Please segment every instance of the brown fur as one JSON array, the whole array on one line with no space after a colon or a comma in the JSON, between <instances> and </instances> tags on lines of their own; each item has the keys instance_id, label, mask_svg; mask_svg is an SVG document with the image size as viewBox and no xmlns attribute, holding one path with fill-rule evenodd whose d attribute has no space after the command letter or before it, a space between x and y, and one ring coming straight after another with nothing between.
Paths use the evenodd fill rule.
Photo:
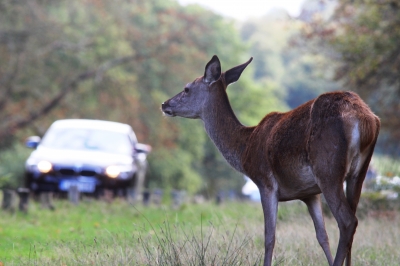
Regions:
<instances>
[{"instance_id":1,"label":"brown fur","mask_svg":"<svg viewBox=\"0 0 400 266\"><path fill-rule=\"evenodd\" d=\"M221 73L219 60L215 55L206 67L204 76L186 85L185 90L161 105L165 115L201 119L209 136L231 166L250 177L259 188L264 215L265 231L265 254L264 265L271 265L272 256L275 240L275 230L278 201L299 199L306 203L314 224L319 242L324 251L330 265L342 265L346 258L346 265L351 265L351 246L358 221L355 215L363 183L379 132L380 126L379 118L375 116L358 95L353 92L334 92L326 93L286 113L271 113L266 115L256 127L244 127L237 119L230 105L226 91L228 85L238 80L242 72L252 60ZM322 192L338 224L340 232L340 239L334 262L331 254L322 214L320 196ZM343 181L347 182L346 196L343 190Z\"/></svg>"}]
</instances>

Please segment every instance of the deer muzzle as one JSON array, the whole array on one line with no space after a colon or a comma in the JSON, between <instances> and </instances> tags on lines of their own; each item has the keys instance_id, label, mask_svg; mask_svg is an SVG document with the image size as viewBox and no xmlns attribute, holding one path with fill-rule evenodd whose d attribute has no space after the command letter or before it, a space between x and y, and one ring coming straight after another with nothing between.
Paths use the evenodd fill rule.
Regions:
<instances>
[{"instance_id":1,"label":"deer muzzle","mask_svg":"<svg viewBox=\"0 0 400 266\"><path fill-rule=\"evenodd\" d=\"M171 106L170 106L168 101L163 103L162 102L161 109L164 115L170 117L174 117L175 115L172 110Z\"/></svg>"}]
</instances>

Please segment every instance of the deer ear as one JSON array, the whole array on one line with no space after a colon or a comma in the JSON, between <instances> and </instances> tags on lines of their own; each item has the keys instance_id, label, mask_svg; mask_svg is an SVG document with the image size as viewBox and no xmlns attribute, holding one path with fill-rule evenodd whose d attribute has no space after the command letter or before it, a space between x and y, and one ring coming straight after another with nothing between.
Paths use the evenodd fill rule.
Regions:
<instances>
[{"instance_id":1,"label":"deer ear","mask_svg":"<svg viewBox=\"0 0 400 266\"><path fill-rule=\"evenodd\" d=\"M246 63L239 65L225 72L225 77L226 85L228 85L237 81L240 77L242 72L253 59L253 57L251 57Z\"/></svg>"},{"instance_id":2,"label":"deer ear","mask_svg":"<svg viewBox=\"0 0 400 266\"><path fill-rule=\"evenodd\" d=\"M207 64L205 68L205 72L203 78L204 82L211 84L219 79L221 75L221 67L220 62L217 56L215 54L210 61Z\"/></svg>"}]
</instances>

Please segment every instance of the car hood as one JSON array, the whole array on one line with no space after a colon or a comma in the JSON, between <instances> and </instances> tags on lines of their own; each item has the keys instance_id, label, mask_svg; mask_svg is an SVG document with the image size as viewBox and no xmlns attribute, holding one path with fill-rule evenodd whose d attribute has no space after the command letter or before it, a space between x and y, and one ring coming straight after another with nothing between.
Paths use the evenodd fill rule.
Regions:
<instances>
[{"instance_id":1,"label":"car hood","mask_svg":"<svg viewBox=\"0 0 400 266\"><path fill-rule=\"evenodd\" d=\"M67 165L72 164L93 165L97 166L104 167L111 165L125 165L133 163L133 157L128 155L118 154L96 151L69 150L53 149L39 146L37 150L33 151L27 161L27 164L35 164L42 160L46 160L54 164L58 164Z\"/></svg>"}]
</instances>

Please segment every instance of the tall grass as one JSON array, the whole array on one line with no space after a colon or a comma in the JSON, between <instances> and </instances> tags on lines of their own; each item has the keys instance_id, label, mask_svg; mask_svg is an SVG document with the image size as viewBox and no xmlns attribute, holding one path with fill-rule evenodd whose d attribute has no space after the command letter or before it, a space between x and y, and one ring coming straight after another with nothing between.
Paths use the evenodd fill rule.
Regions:
<instances>
[{"instance_id":1,"label":"tall grass","mask_svg":"<svg viewBox=\"0 0 400 266\"><path fill-rule=\"evenodd\" d=\"M219 206L209 203L198 205L184 205L179 211L165 206L145 208L141 206L134 207L123 201L118 201L111 204L100 202L88 202L75 207L63 202L56 202L57 209L54 213L34 205L27 216L16 214L0 213L0 239L11 241L15 236L15 246L22 245L17 241L26 241L23 236L28 237L29 250L17 252L6 260L2 260L0 250L0 260L7 265L226 265L261 265L263 257L263 222L260 204L238 203L225 203ZM276 242L273 261L275 265L327 265L324 254L316 239L312 221L307 212L305 205L300 202L280 203L278 216ZM399 265L400 257L400 214L394 211L391 215L366 215L360 220L353 246L353 265ZM332 252L335 253L338 240L338 232L335 219L327 217L325 222L330 239ZM42 239L25 231L26 221L34 218L36 227L31 230L42 230ZM46 226L52 232L58 227L70 234L51 235L47 233ZM14 230L13 236L7 235L6 230ZM75 224L75 229L63 227ZM96 221L100 224L97 228Z\"/></svg>"}]
</instances>

